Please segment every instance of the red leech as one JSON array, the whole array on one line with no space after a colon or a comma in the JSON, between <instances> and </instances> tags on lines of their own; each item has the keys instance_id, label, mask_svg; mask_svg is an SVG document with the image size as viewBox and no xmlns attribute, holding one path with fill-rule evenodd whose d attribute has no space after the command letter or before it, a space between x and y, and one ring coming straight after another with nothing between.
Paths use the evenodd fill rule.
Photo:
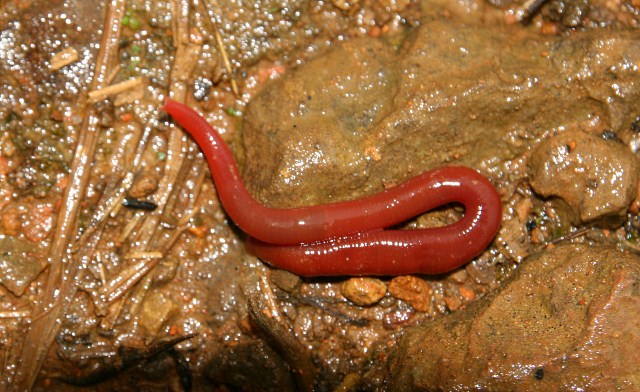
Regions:
<instances>
[{"instance_id":1,"label":"red leech","mask_svg":"<svg viewBox=\"0 0 640 392\"><path fill-rule=\"evenodd\" d=\"M501 202L495 187L484 177L470 168L453 166L433 169L396 186L357 200L290 209L279 209L266 207L256 201L245 188L231 152L213 127L195 111L171 99L166 99L163 109L191 134L207 158L221 203L232 220L250 236L246 246L253 254L275 267L284 269L302 276L371 275L438 274L453 270L480 254L492 241L498 230L501 219ZM381 230L448 203L461 203L465 208L464 217L455 223L444 227L409 230Z\"/></svg>"}]
</instances>

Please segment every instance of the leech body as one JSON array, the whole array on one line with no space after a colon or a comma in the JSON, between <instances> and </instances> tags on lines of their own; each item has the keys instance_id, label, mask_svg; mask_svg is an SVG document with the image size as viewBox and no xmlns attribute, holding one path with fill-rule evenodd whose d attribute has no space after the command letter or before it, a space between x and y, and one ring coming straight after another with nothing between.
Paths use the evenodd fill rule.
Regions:
<instances>
[{"instance_id":1,"label":"leech body","mask_svg":"<svg viewBox=\"0 0 640 392\"><path fill-rule=\"evenodd\" d=\"M232 220L250 236L246 247L256 256L274 266L304 276L355 275L398 275L414 273L437 274L453 270L480 254L491 242L498 230L501 218L501 202L495 187L484 177L472 169L464 167L444 167L428 171L399 185L360 199L316 206L286 209L269 208L257 202L245 188L231 152L215 130L196 112L181 103L167 99L162 109L169 113L195 140L207 158L221 203ZM381 230L448 203L461 203L465 208L464 217L455 223L444 227L412 230Z\"/></svg>"}]
</instances>

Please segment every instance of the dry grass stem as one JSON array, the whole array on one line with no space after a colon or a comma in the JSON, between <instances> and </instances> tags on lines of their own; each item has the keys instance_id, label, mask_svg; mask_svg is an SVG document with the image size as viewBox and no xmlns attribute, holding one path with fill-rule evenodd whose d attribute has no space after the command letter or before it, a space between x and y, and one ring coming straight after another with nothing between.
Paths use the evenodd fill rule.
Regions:
<instances>
[{"instance_id":1,"label":"dry grass stem","mask_svg":"<svg viewBox=\"0 0 640 392\"><path fill-rule=\"evenodd\" d=\"M119 299L127 292L159 262L160 258L145 258L139 260L130 266L120 271L118 275L114 277L105 285L98 290L98 294L108 303L111 303Z\"/></svg>"},{"instance_id":2,"label":"dry grass stem","mask_svg":"<svg viewBox=\"0 0 640 392\"><path fill-rule=\"evenodd\" d=\"M117 75L121 70L121 65L119 64L115 64L113 68L107 76L105 82L106 82L105 85L110 85L116 77Z\"/></svg>"},{"instance_id":3,"label":"dry grass stem","mask_svg":"<svg viewBox=\"0 0 640 392\"><path fill-rule=\"evenodd\" d=\"M144 81L142 77L135 77L122 82L111 85L91 91L88 94L89 99L94 102L99 100L125 92L131 90L142 87L144 85Z\"/></svg>"},{"instance_id":4,"label":"dry grass stem","mask_svg":"<svg viewBox=\"0 0 640 392\"><path fill-rule=\"evenodd\" d=\"M168 134L167 151L163 172L153 197L158 207L154 212L135 212L115 241L124 259L132 262L110 278L97 248L100 242L111 230L107 224L109 218L121 215L122 201L140 168L153 130L151 126L141 127L142 131L130 138L137 147L134 157L124 154L118 157L121 165L114 168L114 173L122 174L115 184L105 191L95 207L95 213L82 235L78 236L78 216L90 179L100 127L100 113L92 103L113 96L123 102L144 92L145 79L139 77L112 84L121 71L119 63L119 43L126 4L125 0L110 0L107 4L102 36L94 70L95 77L90 83L84 108L84 117L70 171L71 175L59 215L49 254L50 265L46 282L31 311L0 311L0 318L31 317L31 324L24 340L19 358L11 358L16 371L13 390L31 390L58 331L60 322L72 301L77 289L74 277L83 261L90 260L95 263L102 286L96 293L97 312L105 317L100 321L103 327L112 328L126 307L134 316L151 284L153 275L149 273L167 254L188 227L195 212L201 189L207 177L203 159L198 159L196 168L191 164L185 165L185 150L189 141L177 126ZM176 49L175 60L170 72L170 96L185 103L191 79L202 49L202 41L195 42L189 41L191 0L170 0L174 26L173 37ZM78 54L71 48L52 56L51 63L53 72L77 60ZM232 67L217 28L214 23L215 38L228 74L232 75ZM186 202L181 196L181 186L194 177L194 169L198 173ZM159 224L175 216L179 217L174 225L168 227ZM231 77L231 84L234 94L239 95L236 81Z\"/></svg>"},{"instance_id":5,"label":"dry grass stem","mask_svg":"<svg viewBox=\"0 0 640 392\"><path fill-rule=\"evenodd\" d=\"M111 304L108 309L106 316L103 317L100 323L101 328L105 330L109 330L113 329L121 313L124 308L124 305L127 301L129 297L128 293L121 298L117 301Z\"/></svg>"},{"instance_id":6,"label":"dry grass stem","mask_svg":"<svg viewBox=\"0 0 640 392\"><path fill-rule=\"evenodd\" d=\"M144 252L132 252L126 255L125 255L124 259L126 260L137 259L155 259L164 257L164 256L161 252L157 251L148 251Z\"/></svg>"},{"instance_id":7,"label":"dry grass stem","mask_svg":"<svg viewBox=\"0 0 640 392\"><path fill-rule=\"evenodd\" d=\"M12 311L0 311L0 319L15 318L23 318L30 317L32 311L28 310L14 310Z\"/></svg>"},{"instance_id":8,"label":"dry grass stem","mask_svg":"<svg viewBox=\"0 0 640 392\"><path fill-rule=\"evenodd\" d=\"M225 48L224 43L217 27L217 23L213 23L213 27L215 38L221 54L225 68L230 78L230 82L233 92L236 97L240 96L238 87L235 79L233 76L233 70L230 62Z\"/></svg>"},{"instance_id":9,"label":"dry grass stem","mask_svg":"<svg viewBox=\"0 0 640 392\"><path fill-rule=\"evenodd\" d=\"M70 47L54 54L51 58L49 69L54 72L57 71L65 66L74 63L80 58L77 51L74 47Z\"/></svg>"},{"instance_id":10,"label":"dry grass stem","mask_svg":"<svg viewBox=\"0 0 640 392\"><path fill-rule=\"evenodd\" d=\"M184 156L182 152L186 146L186 139L184 133L175 128L169 135L167 157L165 162L164 175L159 182L154 199L158 207L154 213L138 216L137 220L142 223L139 227L131 223L126 229L127 236L121 239L125 240L135 232L139 234L135 237L136 251L149 251L153 238L157 236L160 221L165 212L170 195L177 190L178 180L184 164ZM201 46L190 44L188 39L189 29L189 19L188 12L190 4L188 0L172 0L171 4L174 15L174 38L177 46L174 64L171 71L171 94L175 100L184 102L186 97L187 82L197 62L198 57L201 51ZM130 242L134 242L131 238Z\"/></svg>"},{"instance_id":11,"label":"dry grass stem","mask_svg":"<svg viewBox=\"0 0 640 392\"><path fill-rule=\"evenodd\" d=\"M209 20L212 26L216 43L220 52L227 74L229 75L232 91L236 97L240 97L239 89L236 81L233 75L233 69L228 55L221 35L219 31L217 23L213 16L215 14L211 7L213 7L210 1L205 1L207 10L211 15Z\"/></svg>"}]
</instances>

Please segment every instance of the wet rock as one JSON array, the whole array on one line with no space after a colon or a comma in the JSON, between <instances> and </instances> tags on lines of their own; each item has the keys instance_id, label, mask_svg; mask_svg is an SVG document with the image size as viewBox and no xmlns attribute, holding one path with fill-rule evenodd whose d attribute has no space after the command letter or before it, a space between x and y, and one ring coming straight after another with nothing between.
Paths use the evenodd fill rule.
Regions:
<instances>
[{"instance_id":1,"label":"wet rock","mask_svg":"<svg viewBox=\"0 0 640 392\"><path fill-rule=\"evenodd\" d=\"M366 141L369 131L388 114L398 86L397 79L391 69L392 54L381 41L368 40L339 46L275 82L250 103L244 135L248 161L252 163L246 166L243 176L254 193L264 200L275 198L283 205L315 204L335 196L349 196L366 180L369 162L377 153L373 141ZM328 178L325 173L336 175Z\"/></svg>"},{"instance_id":2,"label":"wet rock","mask_svg":"<svg viewBox=\"0 0 640 392\"><path fill-rule=\"evenodd\" d=\"M13 237L8 237L0 236L0 283L15 295L20 296L37 276L46 268L47 263L40 250L33 242L23 240Z\"/></svg>"},{"instance_id":3,"label":"wet rock","mask_svg":"<svg viewBox=\"0 0 640 392\"><path fill-rule=\"evenodd\" d=\"M520 261L529 256L529 248L528 250L526 227L517 219L510 219L507 221L503 222L496 238L496 245L502 254L507 255L514 260Z\"/></svg>"},{"instance_id":4,"label":"wet rock","mask_svg":"<svg viewBox=\"0 0 640 392\"><path fill-rule=\"evenodd\" d=\"M39 243L49 238L53 232L55 223L54 208L50 203L30 203L25 206L25 212L22 218L22 231L25 237L35 243Z\"/></svg>"},{"instance_id":5,"label":"wet rock","mask_svg":"<svg viewBox=\"0 0 640 392\"><path fill-rule=\"evenodd\" d=\"M422 279L414 276L400 276L392 279L388 289L391 295L408 303L417 311L422 312L426 312L430 309L432 298L432 290L430 285Z\"/></svg>"},{"instance_id":6,"label":"wet rock","mask_svg":"<svg viewBox=\"0 0 640 392\"><path fill-rule=\"evenodd\" d=\"M478 28L439 18L426 21L402 41L392 43L365 37L338 45L316 59L290 71L264 88L248 105L243 130L246 158L242 174L251 192L268 205L290 207L348 199L368 194L442 164L460 164L487 170L500 170L500 162L522 156L530 147L531 140L540 139L560 129L579 128L586 132L619 131L627 126L638 112L637 72L632 65L640 62L640 43L635 35L601 30L586 32L575 37L543 38L524 30L508 31L498 26Z\"/></svg>"},{"instance_id":7,"label":"wet rock","mask_svg":"<svg viewBox=\"0 0 640 392\"><path fill-rule=\"evenodd\" d=\"M624 144L581 132L564 132L542 142L531 155L531 186L536 193L545 197L553 197L561 200L560 207L566 207L573 223L577 224L603 220L610 222L621 222L624 218L627 210L637 193L637 184L640 165L635 155Z\"/></svg>"},{"instance_id":8,"label":"wet rock","mask_svg":"<svg viewBox=\"0 0 640 392\"><path fill-rule=\"evenodd\" d=\"M415 329L403 339L387 370L388 381L393 390L463 390L470 386L485 390L558 390L590 388L596 390L612 390L621 385L630 390L640 389L638 377L640 370L640 323L635 315L640 314L640 294L637 289L640 279L640 257L603 246L567 245L550 250L536 258L526 261L515 278L493 298L479 301L462 311Z\"/></svg>"},{"instance_id":9,"label":"wet rock","mask_svg":"<svg viewBox=\"0 0 640 392\"><path fill-rule=\"evenodd\" d=\"M342 294L351 302L359 306L367 306L375 304L383 298L387 291L387 285L379 279L366 277L356 277L345 281L340 285Z\"/></svg>"},{"instance_id":10,"label":"wet rock","mask_svg":"<svg viewBox=\"0 0 640 392\"><path fill-rule=\"evenodd\" d=\"M255 340L248 342L241 342L219 348L213 347L216 351L211 354L212 358L208 363L208 367L204 370L206 378L214 385L225 385L229 390L252 391L292 391L296 390L295 380L289 366L282 357L262 340Z\"/></svg>"}]
</instances>

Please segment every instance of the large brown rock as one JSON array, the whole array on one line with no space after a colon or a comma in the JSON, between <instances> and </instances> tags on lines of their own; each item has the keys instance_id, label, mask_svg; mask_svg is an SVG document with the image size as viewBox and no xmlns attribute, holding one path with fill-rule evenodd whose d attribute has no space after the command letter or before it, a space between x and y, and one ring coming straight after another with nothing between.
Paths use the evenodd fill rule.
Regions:
<instances>
[{"instance_id":1,"label":"large brown rock","mask_svg":"<svg viewBox=\"0 0 640 392\"><path fill-rule=\"evenodd\" d=\"M515 278L493 298L477 302L468 309L417 328L403 338L387 373L389 388L397 391L478 389L485 390L571 390L589 388L593 390L611 390L622 387L637 391L640 387L640 315L640 258L606 246L568 245L553 249L525 263Z\"/></svg>"},{"instance_id":2,"label":"large brown rock","mask_svg":"<svg viewBox=\"0 0 640 392\"><path fill-rule=\"evenodd\" d=\"M518 159L536 142L561 130L578 129L596 134L610 129L624 135L640 109L637 71L630 65L640 63L640 44L636 35L600 30L562 38L544 38L529 31L475 26L439 18L426 21L403 40L389 42L365 37L337 45L318 58L290 71L268 85L249 103L243 128L243 138L246 154L243 176L251 191L264 203L282 207L315 204L363 196L442 164L463 164L486 171L499 172L506 160ZM504 176L525 176L521 171Z\"/></svg>"},{"instance_id":3,"label":"large brown rock","mask_svg":"<svg viewBox=\"0 0 640 392\"><path fill-rule=\"evenodd\" d=\"M614 223L623 221L630 204L636 196L639 170L640 166L638 160L628 147L614 140L609 140L582 132L568 131L545 140L535 149L530 161L531 175L531 186L537 193L545 197L552 197L558 200L561 208L567 207L570 218L575 224L587 223L600 220Z\"/></svg>"}]
</instances>

